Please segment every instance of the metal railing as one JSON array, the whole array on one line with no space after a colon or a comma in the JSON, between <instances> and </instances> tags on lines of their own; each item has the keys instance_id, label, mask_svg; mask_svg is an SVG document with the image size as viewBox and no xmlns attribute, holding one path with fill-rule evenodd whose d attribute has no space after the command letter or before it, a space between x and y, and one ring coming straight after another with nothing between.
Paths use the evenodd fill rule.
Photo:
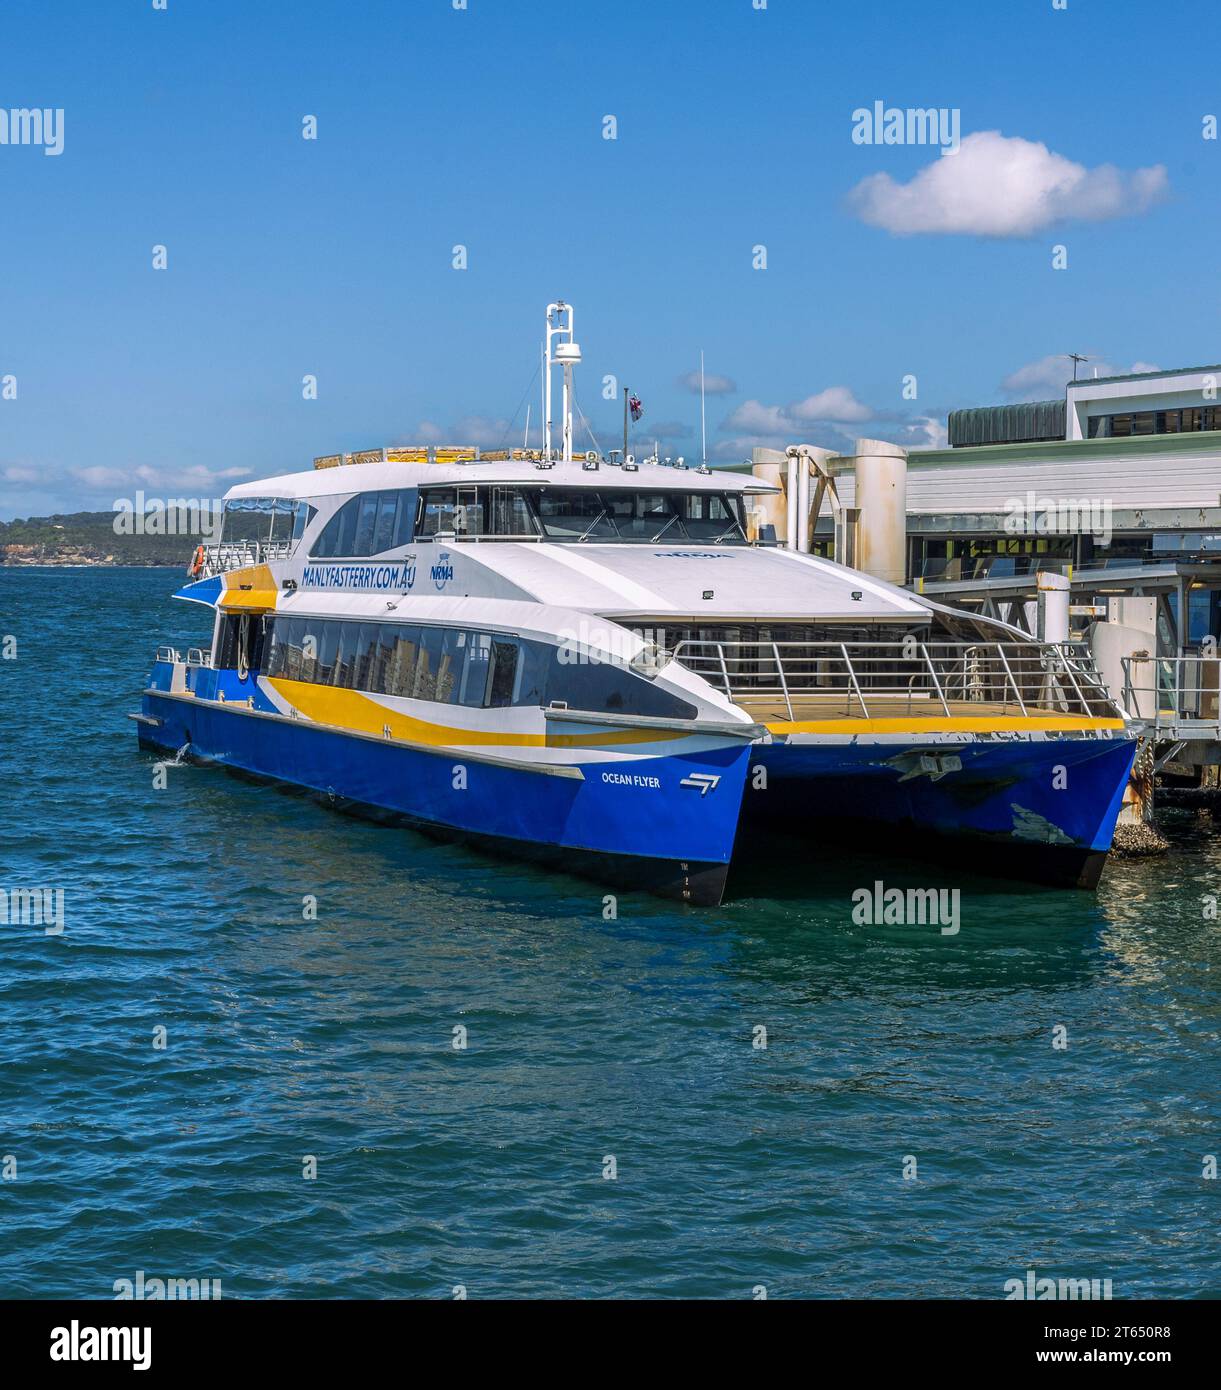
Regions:
<instances>
[{"instance_id":1,"label":"metal railing","mask_svg":"<svg viewBox=\"0 0 1221 1390\"><path fill-rule=\"evenodd\" d=\"M185 663L181 652L171 645L166 644L156 647L155 662L193 667L212 668L212 655L210 649L191 647L186 652Z\"/></svg>"},{"instance_id":2,"label":"metal railing","mask_svg":"<svg viewBox=\"0 0 1221 1390\"><path fill-rule=\"evenodd\" d=\"M1123 678L1122 702L1127 714L1146 726L1154 741L1187 738L1221 738L1221 658L1201 654L1177 657L1134 656L1122 658Z\"/></svg>"},{"instance_id":3,"label":"metal railing","mask_svg":"<svg viewBox=\"0 0 1221 1390\"><path fill-rule=\"evenodd\" d=\"M196 579L211 578L225 572L287 558L293 554L299 542L295 540L277 541L241 541L223 542L202 546L204 553L201 567L196 573L194 555L187 571Z\"/></svg>"},{"instance_id":4,"label":"metal railing","mask_svg":"<svg viewBox=\"0 0 1221 1390\"><path fill-rule=\"evenodd\" d=\"M1052 712L1114 718L1120 713L1085 645L1045 645L1032 642L921 642L912 637L906 641L858 642L680 641L672 653L675 660L706 679L735 702L782 703L792 720L798 706L867 717L877 713L934 716L961 713L963 705L983 705L1024 715Z\"/></svg>"}]
</instances>

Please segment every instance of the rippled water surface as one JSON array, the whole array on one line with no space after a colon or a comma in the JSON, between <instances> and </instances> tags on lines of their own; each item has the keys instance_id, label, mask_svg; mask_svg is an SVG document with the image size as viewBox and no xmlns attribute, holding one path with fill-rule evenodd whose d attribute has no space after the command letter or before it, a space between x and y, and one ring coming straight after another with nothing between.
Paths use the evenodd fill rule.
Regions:
<instances>
[{"instance_id":1,"label":"rippled water surface","mask_svg":"<svg viewBox=\"0 0 1221 1390\"><path fill-rule=\"evenodd\" d=\"M883 843L877 860L809 850L750 875L727 906L703 911L625 894L607 921L599 887L347 818L212 769L174 766L160 791L130 721L156 643L194 644L209 628L207 611L167 599L179 576L166 571L0 569L0 632L17 636L18 660L0 662L0 742L6 797L0 837L0 887L63 887L66 931L0 924L0 1152L14 1177L0 1183L0 1293L110 1298L117 1278L221 1278L225 1297L430 1295L521 1296L768 1296L1003 1296L1004 1282L1025 1272L1112 1279L1115 1296L1217 1294L1221 1183L1202 1179L1204 1154L1220 1155L1218 923L1204 918L1202 898L1221 892L1221 840L1211 818L1171 819L1173 853L1156 862L1110 864L1098 895L1032 890L920 868ZM962 888L962 931L852 925L851 892L873 882ZM317 921L303 919L304 896L317 897Z\"/></svg>"}]
</instances>

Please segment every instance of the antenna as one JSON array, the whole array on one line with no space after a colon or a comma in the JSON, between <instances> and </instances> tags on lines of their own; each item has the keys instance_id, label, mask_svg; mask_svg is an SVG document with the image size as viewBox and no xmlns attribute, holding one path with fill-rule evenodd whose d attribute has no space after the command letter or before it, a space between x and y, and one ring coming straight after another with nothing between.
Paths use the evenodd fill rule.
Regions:
<instances>
[{"instance_id":1,"label":"antenna","mask_svg":"<svg viewBox=\"0 0 1221 1390\"><path fill-rule=\"evenodd\" d=\"M704 352L701 347L700 354L700 384L701 406L701 456L702 466L707 467L706 448L705 402Z\"/></svg>"},{"instance_id":2,"label":"antenna","mask_svg":"<svg viewBox=\"0 0 1221 1390\"><path fill-rule=\"evenodd\" d=\"M1074 362L1073 377L1074 383L1077 379L1077 373L1078 365L1091 360L1090 358L1073 352L1065 355Z\"/></svg>"}]
</instances>

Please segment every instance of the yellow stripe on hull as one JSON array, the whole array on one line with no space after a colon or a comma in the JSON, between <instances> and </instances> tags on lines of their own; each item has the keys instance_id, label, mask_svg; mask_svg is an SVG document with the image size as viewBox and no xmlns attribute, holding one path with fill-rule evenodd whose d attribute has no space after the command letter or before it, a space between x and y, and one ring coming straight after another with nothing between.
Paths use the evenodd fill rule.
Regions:
<instances>
[{"instance_id":1,"label":"yellow stripe on hull","mask_svg":"<svg viewBox=\"0 0 1221 1390\"><path fill-rule=\"evenodd\" d=\"M358 732L380 734L388 727L391 737L429 746L587 748L668 742L693 736L668 730L633 729L583 735L513 733L506 731L474 730L428 722L381 704L359 691L271 677L266 682L292 707L315 722Z\"/></svg>"},{"instance_id":2,"label":"yellow stripe on hull","mask_svg":"<svg viewBox=\"0 0 1221 1390\"><path fill-rule=\"evenodd\" d=\"M277 590L275 580L268 565L259 565L230 572L224 576L224 590L218 605L225 610L275 610L277 601Z\"/></svg>"},{"instance_id":3,"label":"yellow stripe on hull","mask_svg":"<svg viewBox=\"0 0 1221 1390\"><path fill-rule=\"evenodd\" d=\"M1057 715L998 717L990 716L927 717L916 720L900 718L845 718L818 720L768 722L766 728L775 735L803 734L902 734L914 736L923 733L960 732L969 733L1121 731L1126 727L1124 721L1117 718L1098 718L1067 714Z\"/></svg>"}]
</instances>

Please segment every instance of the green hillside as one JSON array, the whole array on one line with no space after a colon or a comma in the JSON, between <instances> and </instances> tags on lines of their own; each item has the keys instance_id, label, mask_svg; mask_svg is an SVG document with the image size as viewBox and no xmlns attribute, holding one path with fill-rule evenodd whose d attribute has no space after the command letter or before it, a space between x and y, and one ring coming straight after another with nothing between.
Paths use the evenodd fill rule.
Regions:
<instances>
[{"instance_id":1,"label":"green hillside","mask_svg":"<svg viewBox=\"0 0 1221 1390\"><path fill-rule=\"evenodd\" d=\"M200 538L196 536L143 534L125 535L115 533L115 512L82 512L0 522L0 565L106 564L185 567Z\"/></svg>"}]
</instances>

